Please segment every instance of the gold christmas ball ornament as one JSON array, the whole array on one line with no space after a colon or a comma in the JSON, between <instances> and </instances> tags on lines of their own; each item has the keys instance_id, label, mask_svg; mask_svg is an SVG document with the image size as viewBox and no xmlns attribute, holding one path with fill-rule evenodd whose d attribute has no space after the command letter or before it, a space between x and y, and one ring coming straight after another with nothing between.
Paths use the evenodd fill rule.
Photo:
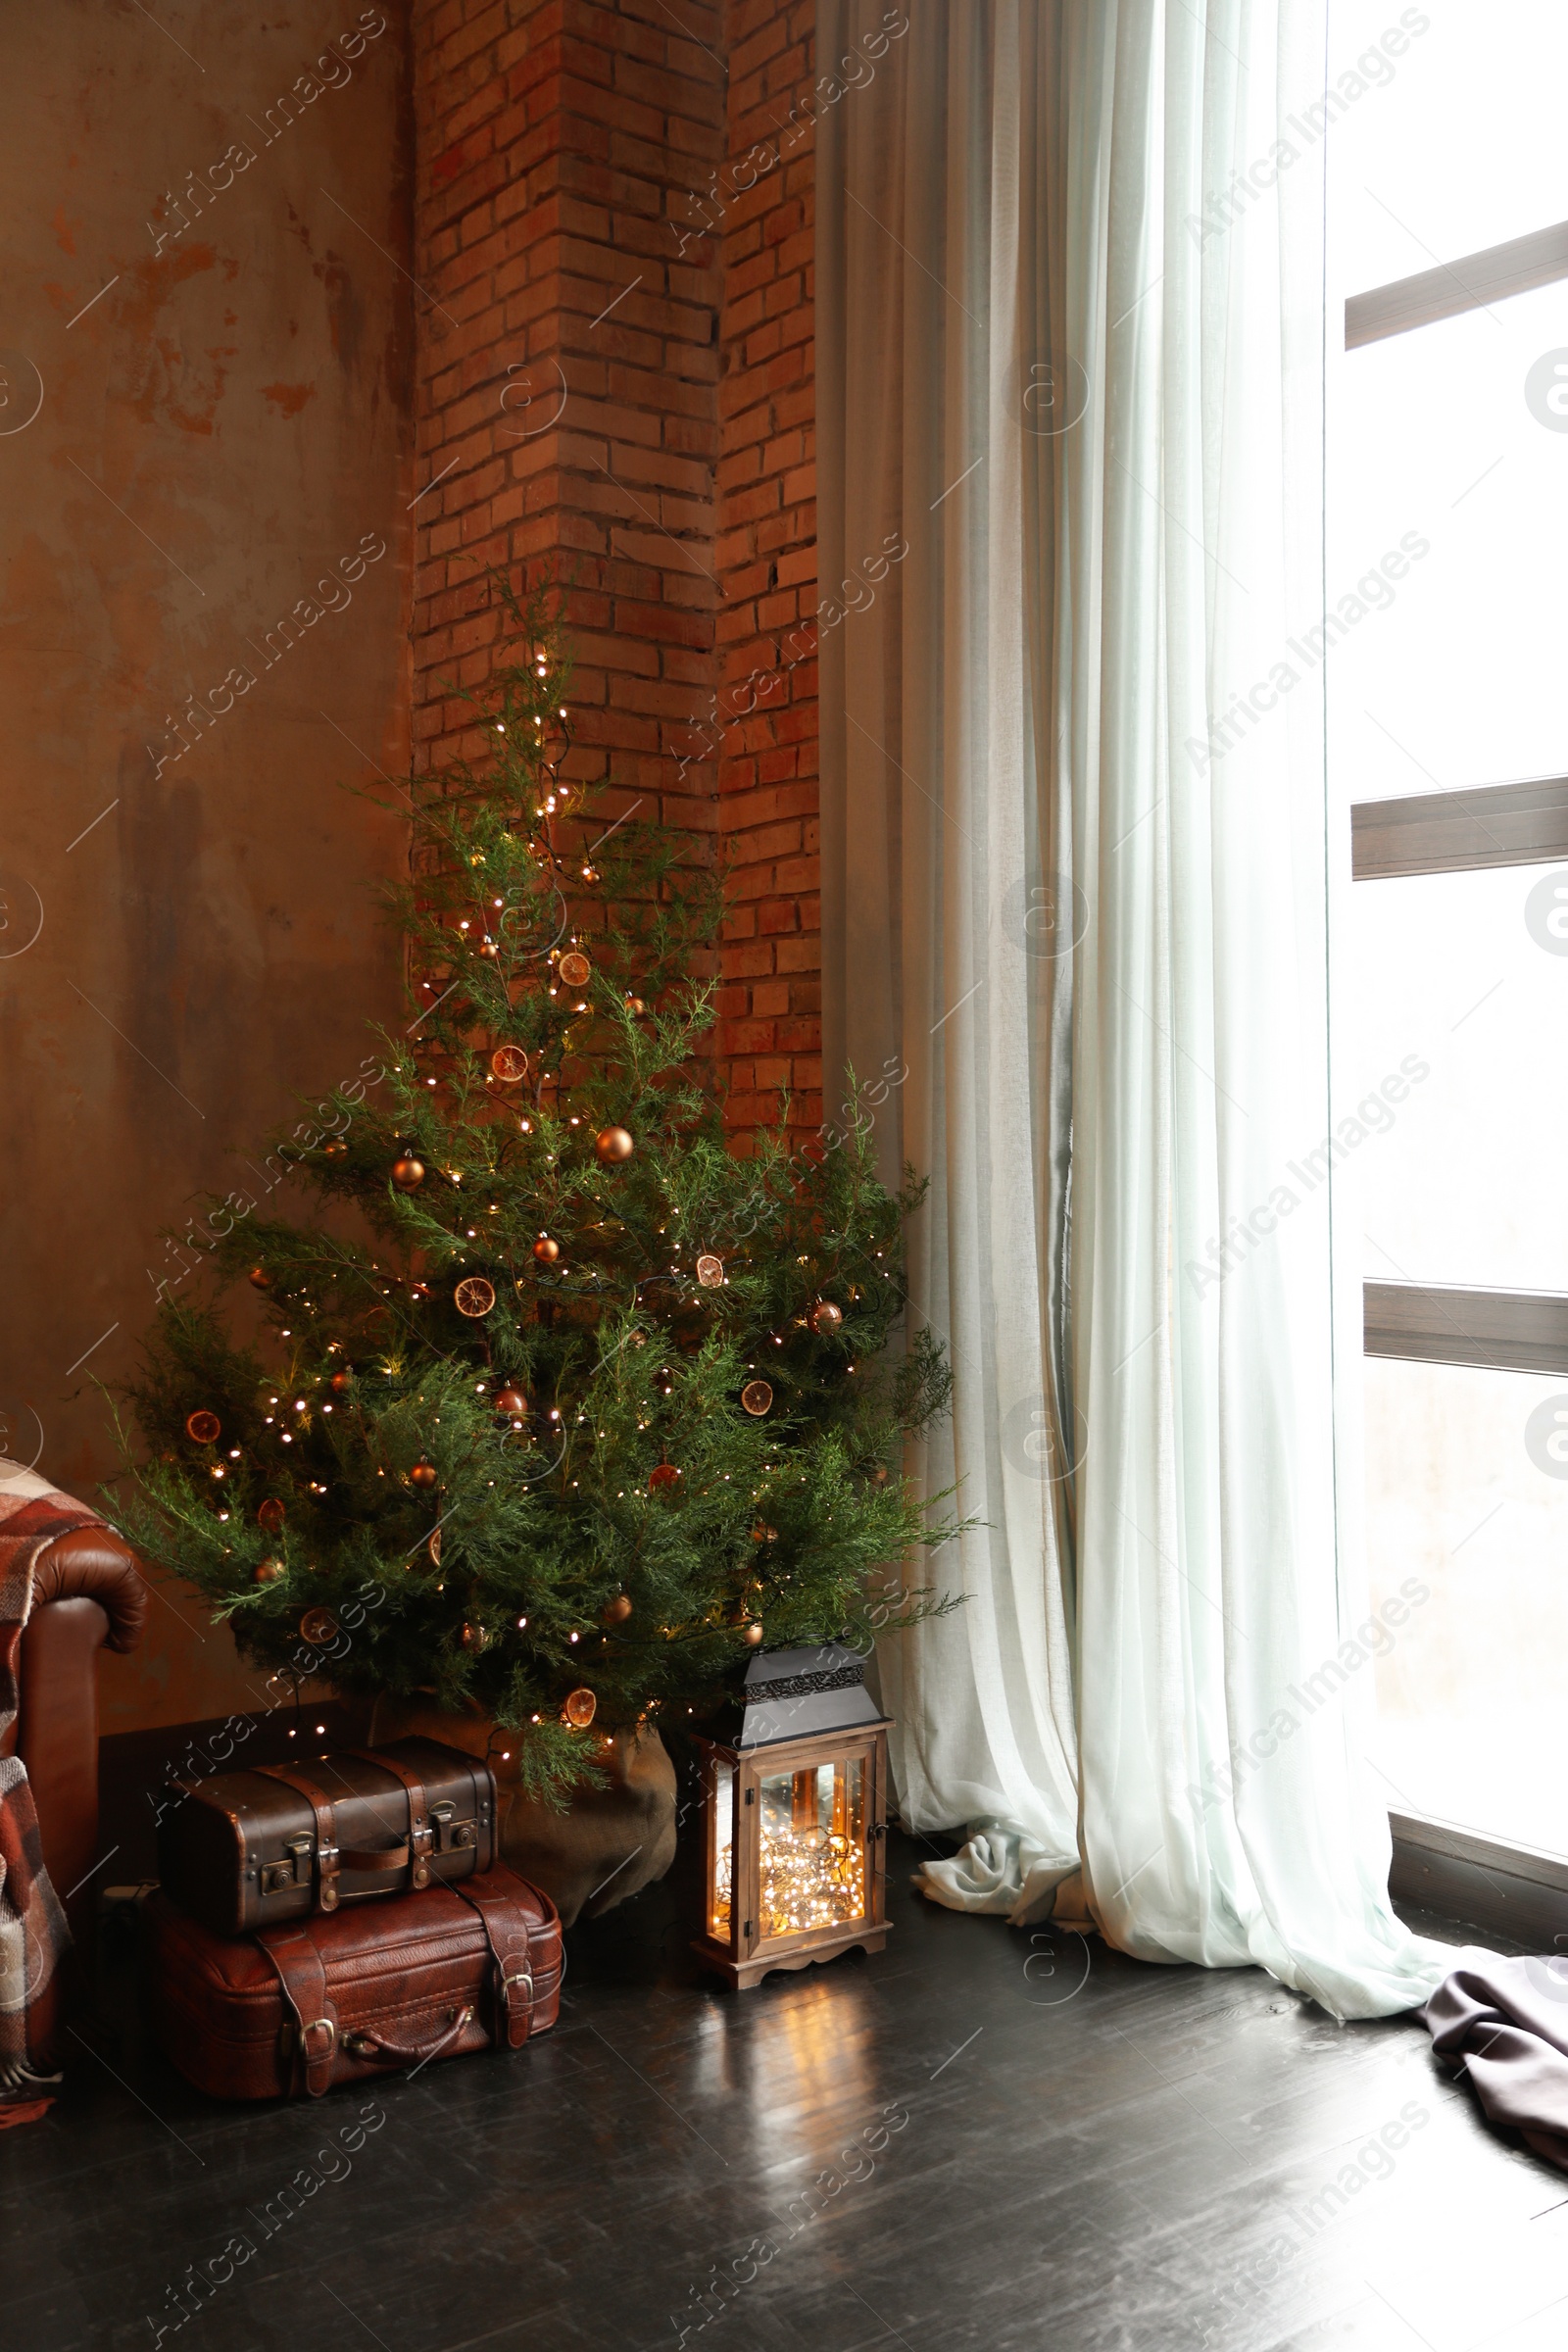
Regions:
<instances>
[{"instance_id":1,"label":"gold christmas ball ornament","mask_svg":"<svg viewBox=\"0 0 1568 2352\"><path fill-rule=\"evenodd\" d=\"M748 1647L756 1648L760 1646L764 1639L764 1629L760 1621L753 1621L744 1628L743 1639Z\"/></svg>"},{"instance_id":2,"label":"gold christmas ball ornament","mask_svg":"<svg viewBox=\"0 0 1568 2352\"><path fill-rule=\"evenodd\" d=\"M346 1393L352 1384L352 1373L346 1369L339 1369L330 1376L328 1385L334 1395L340 1396Z\"/></svg>"},{"instance_id":3,"label":"gold christmas ball ornament","mask_svg":"<svg viewBox=\"0 0 1568 2352\"><path fill-rule=\"evenodd\" d=\"M438 1473L434 1465L426 1457L422 1457L410 1469L409 1478L412 1485L418 1489L426 1491L437 1485Z\"/></svg>"},{"instance_id":4,"label":"gold christmas ball ornament","mask_svg":"<svg viewBox=\"0 0 1568 2352\"><path fill-rule=\"evenodd\" d=\"M334 1641L339 1631L338 1621L329 1609L317 1607L306 1611L299 1623L300 1638L311 1646L318 1646Z\"/></svg>"},{"instance_id":5,"label":"gold christmas ball ornament","mask_svg":"<svg viewBox=\"0 0 1568 2352\"><path fill-rule=\"evenodd\" d=\"M257 1266L250 1270L247 1278L251 1285L260 1291L270 1290L272 1286L272 1277L263 1267Z\"/></svg>"},{"instance_id":6,"label":"gold christmas ball ornament","mask_svg":"<svg viewBox=\"0 0 1568 2352\"><path fill-rule=\"evenodd\" d=\"M741 1401L744 1409L753 1417L762 1417L770 1410L773 1400L774 1393L770 1384L764 1380L754 1380L745 1385L741 1393Z\"/></svg>"},{"instance_id":7,"label":"gold christmas ball ornament","mask_svg":"<svg viewBox=\"0 0 1568 2352\"><path fill-rule=\"evenodd\" d=\"M547 1234L541 1234L532 1246L532 1253L536 1261L542 1264L553 1264L559 1260L561 1253L560 1244Z\"/></svg>"},{"instance_id":8,"label":"gold christmas ball ornament","mask_svg":"<svg viewBox=\"0 0 1568 2352\"><path fill-rule=\"evenodd\" d=\"M842 1327L844 1318L842 1309L832 1301L823 1300L819 1302L812 1310L809 1318L812 1330L820 1337L836 1336Z\"/></svg>"},{"instance_id":9,"label":"gold christmas ball ornament","mask_svg":"<svg viewBox=\"0 0 1568 2352\"><path fill-rule=\"evenodd\" d=\"M626 1593L619 1593L608 1601L601 1613L602 1620L607 1626L624 1623L632 1614L632 1601Z\"/></svg>"},{"instance_id":10,"label":"gold christmas ball ornament","mask_svg":"<svg viewBox=\"0 0 1568 2352\"><path fill-rule=\"evenodd\" d=\"M578 1688L570 1692L564 1701L562 1711L564 1720L574 1729L586 1729L593 1724L597 1710L597 1695L588 1688Z\"/></svg>"},{"instance_id":11,"label":"gold christmas ball ornament","mask_svg":"<svg viewBox=\"0 0 1568 2352\"><path fill-rule=\"evenodd\" d=\"M493 1409L497 1415L513 1421L520 1421L526 1418L529 1409L526 1396L515 1387L506 1386L498 1393L493 1401Z\"/></svg>"},{"instance_id":12,"label":"gold christmas ball ornament","mask_svg":"<svg viewBox=\"0 0 1568 2352\"><path fill-rule=\"evenodd\" d=\"M698 1282L703 1288L716 1288L722 1286L724 1279L723 1261L719 1256L710 1252L706 1252L698 1256L695 1269Z\"/></svg>"},{"instance_id":13,"label":"gold christmas ball ornament","mask_svg":"<svg viewBox=\"0 0 1568 2352\"><path fill-rule=\"evenodd\" d=\"M323 1156L336 1159L346 1156L348 1149L346 1141L336 1137L327 1141L322 1147Z\"/></svg>"},{"instance_id":14,"label":"gold christmas ball ornament","mask_svg":"<svg viewBox=\"0 0 1568 2352\"><path fill-rule=\"evenodd\" d=\"M457 1285L454 1295L455 1302L460 1312L471 1319L481 1318L489 1314L496 1302L496 1295L493 1285L484 1277L470 1276L463 1280Z\"/></svg>"},{"instance_id":15,"label":"gold christmas ball ornament","mask_svg":"<svg viewBox=\"0 0 1568 2352\"><path fill-rule=\"evenodd\" d=\"M189 1414L185 1423L186 1434L194 1442L200 1445L214 1445L221 1433L221 1425L218 1416L209 1409L198 1409Z\"/></svg>"},{"instance_id":16,"label":"gold christmas ball ornament","mask_svg":"<svg viewBox=\"0 0 1568 2352\"><path fill-rule=\"evenodd\" d=\"M618 1126L609 1126L600 1132L595 1141L596 1155L601 1163L608 1166L624 1162L631 1156L635 1148L633 1138L625 1128Z\"/></svg>"},{"instance_id":17,"label":"gold christmas ball ornament","mask_svg":"<svg viewBox=\"0 0 1568 2352\"><path fill-rule=\"evenodd\" d=\"M489 1632L483 1625L470 1622L464 1625L461 1638L463 1646L475 1655L480 1654L489 1646L491 1639Z\"/></svg>"},{"instance_id":18,"label":"gold christmas ball ornament","mask_svg":"<svg viewBox=\"0 0 1568 2352\"><path fill-rule=\"evenodd\" d=\"M257 1510L257 1522L266 1532L276 1534L283 1528L286 1514L284 1502L278 1497L268 1497L261 1502Z\"/></svg>"},{"instance_id":19,"label":"gold christmas ball ornament","mask_svg":"<svg viewBox=\"0 0 1568 2352\"><path fill-rule=\"evenodd\" d=\"M634 1017L645 1015L647 1010L646 1003L640 998L634 996L627 999L627 1008Z\"/></svg>"},{"instance_id":20,"label":"gold christmas ball ornament","mask_svg":"<svg viewBox=\"0 0 1568 2352\"><path fill-rule=\"evenodd\" d=\"M661 1463L651 1471L648 1483L650 1493L667 1492L679 1484L681 1473L677 1466L667 1463Z\"/></svg>"},{"instance_id":21,"label":"gold christmas ball ornament","mask_svg":"<svg viewBox=\"0 0 1568 2352\"><path fill-rule=\"evenodd\" d=\"M253 1572L253 1581L259 1584L266 1584L283 1578L286 1573L285 1562L274 1556L268 1556L258 1563Z\"/></svg>"},{"instance_id":22,"label":"gold christmas ball ornament","mask_svg":"<svg viewBox=\"0 0 1568 2352\"><path fill-rule=\"evenodd\" d=\"M426 1172L424 1163L411 1155L404 1155L394 1162L391 1171L392 1183L403 1192L413 1192L423 1182Z\"/></svg>"},{"instance_id":23,"label":"gold christmas ball ornament","mask_svg":"<svg viewBox=\"0 0 1568 2352\"><path fill-rule=\"evenodd\" d=\"M528 1056L524 1049L509 1044L496 1048L490 1057L490 1068L495 1077L507 1084L518 1083L526 1076L529 1065Z\"/></svg>"},{"instance_id":24,"label":"gold christmas ball ornament","mask_svg":"<svg viewBox=\"0 0 1568 2352\"><path fill-rule=\"evenodd\" d=\"M592 969L589 958L579 951L571 950L562 956L558 967L561 980L570 989L580 989L588 983Z\"/></svg>"}]
</instances>

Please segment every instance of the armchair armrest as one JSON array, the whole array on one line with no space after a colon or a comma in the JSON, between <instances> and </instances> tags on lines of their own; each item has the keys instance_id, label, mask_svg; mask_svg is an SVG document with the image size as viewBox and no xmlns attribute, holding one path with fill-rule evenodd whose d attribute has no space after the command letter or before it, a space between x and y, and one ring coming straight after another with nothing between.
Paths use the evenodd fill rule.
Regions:
<instances>
[{"instance_id":1,"label":"armchair armrest","mask_svg":"<svg viewBox=\"0 0 1568 2352\"><path fill-rule=\"evenodd\" d=\"M147 1589L130 1547L107 1525L70 1528L50 1542L34 1562L32 1608L20 1644L20 1711L14 1739L32 1787L43 1859L80 1948L90 1955L97 1891L93 1874L104 1858L98 1853L97 1652L105 1644L124 1653L138 1644L148 1607Z\"/></svg>"},{"instance_id":2,"label":"armchair armrest","mask_svg":"<svg viewBox=\"0 0 1568 2352\"><path fill-rule=\"evenodd\" d=\"M147 1588L130 1547L107 1525L74 1528L57 1537L45 1549L34 1565L33 1613L55 1601L80 1597L97 1601L110 1621L106 1645L121 1653L136 1648L144 1627L148 1605Z\"/></svg>"}]
</instances>

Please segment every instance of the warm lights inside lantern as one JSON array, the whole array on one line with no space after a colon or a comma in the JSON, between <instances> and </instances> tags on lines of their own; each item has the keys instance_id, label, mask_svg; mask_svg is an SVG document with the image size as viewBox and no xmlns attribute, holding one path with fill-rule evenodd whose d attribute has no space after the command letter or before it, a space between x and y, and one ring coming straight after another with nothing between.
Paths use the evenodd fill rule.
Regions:
<instances>
[{"instance_id":1,"label":"warm lights inside lantern","mask_svg":"<svg viewBox=\"0 0 1568 2352\"><path fill-rule=\"evenodd\" d=\"M759 1933L763 1939L836 1927L866 1916L866 1873L863 1761L858 1757L762 1777L759 1790ZM731 1930L733 1876L732 1809L722 1784L730 1779L730 1767L722 1766L710 1933L727 1940Z\"/></svg>"}]
</instances>

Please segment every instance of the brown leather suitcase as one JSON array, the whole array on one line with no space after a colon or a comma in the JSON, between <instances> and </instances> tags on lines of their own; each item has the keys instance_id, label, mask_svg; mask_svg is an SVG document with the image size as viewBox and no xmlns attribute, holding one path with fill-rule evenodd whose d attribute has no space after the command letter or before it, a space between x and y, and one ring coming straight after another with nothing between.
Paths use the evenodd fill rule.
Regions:
<instances>
[{"instance_id":1,"label":"brown leather suitcase","mask_svg":"<svg viewBox=\"0 0 1568 2352\"><path fill-rule=\"evenodd\" d=\"M252 1767L188 1784L159 1822L160 1876L165 1892L217 1935L230 1936L338 1908L340 1902L409 1890L489 1870L495 1859L496 1794L494 1776L483 1760L431 1740L415 1738L374 1750L344 1750L287 1765Z\"/></svg>"},{"instance_id":2,"label":"brown leather suitcase","mask_svg":"<svg viewBox=\"0 0 1568 2352\"><path fill-rule=\"evenodd\" d=\"M562 1971L560 1919L547 1896L501 1866L461 1883L321 1914L235 1939L219 1936L155 1891L141 1905L145 1982L154 2034L166 2057L197 2087L217 2097L240 2099L309 2094L488 2047L514 2049L557 2021Z\"/></svg>"}]
</instances>

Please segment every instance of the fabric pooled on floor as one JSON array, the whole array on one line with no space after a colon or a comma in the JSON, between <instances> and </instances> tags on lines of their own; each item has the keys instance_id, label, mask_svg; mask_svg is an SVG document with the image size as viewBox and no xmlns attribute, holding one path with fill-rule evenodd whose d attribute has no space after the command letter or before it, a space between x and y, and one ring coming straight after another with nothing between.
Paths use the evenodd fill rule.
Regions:
<instances>
[{"instance_id":1,"label":"fabric pooled on floor","mask_svg":"<svg viewBox=\"0 0 1568 2352\"><path fill-rule=\"evenodd\" d=\"M1568 1956L1503 1958L1479 1947L1460 1952L1459 1964L1432 1995L1420 2014L1432 2036L1434 2052L1467 2074L1485 2114L1495 2124L1516 2131L1534 2151L1568 2173Z\"/></svg>"},{"instance_id":2,"label":"fabric pooled on floor","mask_svg":"<svg viewBox=\"0 0 1568 2352\"><path fill-rule=\"evenodd\" d=\"M956 1856L928 1861L911 1878L917 1890L950 1909L1005 1914L1010 1925L1024 1928L1053 1917L1065 1927L1087 1933L1096 1926L1085 1905L1078 1857L1062 1860L1030 1835L1003 1822L983 1821L971 1825L966 1842Z\"/></svg>"}]
</instances>

